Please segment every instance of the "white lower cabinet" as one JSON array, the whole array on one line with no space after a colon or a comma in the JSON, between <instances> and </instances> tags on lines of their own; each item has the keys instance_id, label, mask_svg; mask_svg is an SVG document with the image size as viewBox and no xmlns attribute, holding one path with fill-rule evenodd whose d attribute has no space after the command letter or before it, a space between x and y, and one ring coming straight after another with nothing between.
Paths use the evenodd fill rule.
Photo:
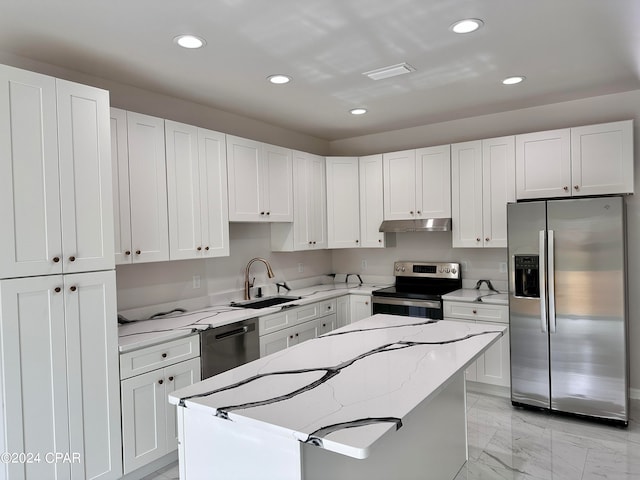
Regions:
<instances>
[{"instance_id":1,"label":"white lower cabinet","mask_svg":"<svg viewBox=\"0 0 640 480\"><path fill-rule=\"evenodd\" d=\"M350 295L344 295L336 299L336 311L337 319L336 328L340 328L345 326L351 323L350 306Z\"/></svg>"},{"instance_id":2,"label":"white lower cabinet","mask_svg":"<svg viewBox=\"0 0 640 480\"><path fill-rule=\"evenodd\" d=\"M98 272L13 279L0 281L0 359L0 406L0 451L32 454L41 461L25 462L4 462L0 467L0 478L13 480L22 479L116 479L122 476L117 341L115 271ZM63 462L52 459L53 452L69 453L71 461Z\"/></svg>"},{"instance_id":3,"label":"white lower cabinet","mask_svg":"<svg viewBox=\"0 0 640 480\"><path fill-rule=\"evenodd\" d=\"M465 371L467 380L504 387L510 387L510 351L509 332L508 327L503 336ZM492 324L508 324L509 320L508 306L502 305L479 304L467 302L444 301L444 319L454 321L485 324L490 331Z\"/></svg>"},{"instance_id":4,"label":"white lower cabinet","mask_svg":"<svg viewBox=\"0 0 640 480\"><path fill-rule=\"evenodd\" d=\"M350 295L350 323L366 318L372 315L371 297L362 295Z\"/></svg>"},{"instance_id":5,"label":"white lower cabinet","mask_svg":"<svg viewBox=\"0 0 640 480\"><path fill-rule=\"evenodd\" d=\"M328 300L290 309L282 312L259 318L260 342L260 356L263 357L324 334L336 328L338 324L337 299Z\"/></svg>"},{"instance_id":6,"label":"white lower cabinet","mask_svg":"<svg viewBox=\"0 0 640 480\"><path fill-rule=\"evenodd\" d=\"M121 355L126 363L134 365L142 371L146 370L147 366L162 364L168 365L138 375L122 379L121 386L124 474L129 473L178 449L177 433L176 407L168 403L168 395L175 390L186 387L201 380L200 367L199 348L193 349L192 345L199 345L197 334L187 339L178 340ZM175 363L177 358L184 358L185 355L193 358Z\"/></svg>"}]
</instances>

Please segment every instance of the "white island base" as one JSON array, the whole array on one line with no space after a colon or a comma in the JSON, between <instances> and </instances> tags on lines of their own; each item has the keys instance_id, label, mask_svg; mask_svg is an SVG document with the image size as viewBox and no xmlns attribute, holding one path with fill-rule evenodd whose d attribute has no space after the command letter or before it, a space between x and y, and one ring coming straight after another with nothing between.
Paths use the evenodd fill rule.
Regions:
<instances>
[{"instance_id":1,"label":"white island base","mask_svg":"<svg viewBox=\"0 0 640 480\"><path fill-rule=\"evenodd\" d=\"M180 436L180 460L181 479L314 480L374 480L453 479L467 459L466 412L464 372L454 375L449 384L435 397L424 402L410 413L400 429L384 436L372 448L368 458L359 459L333 452L280 435L271 435L263 429L234 423L195 409L178 408Z\"/></svg>"}]
</instances>

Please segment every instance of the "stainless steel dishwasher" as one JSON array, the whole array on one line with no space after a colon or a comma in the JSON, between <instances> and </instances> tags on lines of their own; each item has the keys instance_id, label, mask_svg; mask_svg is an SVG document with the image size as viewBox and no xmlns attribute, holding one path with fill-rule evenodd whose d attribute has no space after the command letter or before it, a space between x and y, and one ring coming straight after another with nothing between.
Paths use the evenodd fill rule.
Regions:
<instances>
[{"instance_id":1,"label":"stainless steel dishwasher","mask_svg":"<svg viewBox=\"0 0 640 480\"><path fill-rule=\"evenodd\" d=\"M201 378L205 379L259 358L260 354L259 343L258 319L254 318L223 326L205 330L200 333L201 361Z\"/></svg>"}]
</instances>

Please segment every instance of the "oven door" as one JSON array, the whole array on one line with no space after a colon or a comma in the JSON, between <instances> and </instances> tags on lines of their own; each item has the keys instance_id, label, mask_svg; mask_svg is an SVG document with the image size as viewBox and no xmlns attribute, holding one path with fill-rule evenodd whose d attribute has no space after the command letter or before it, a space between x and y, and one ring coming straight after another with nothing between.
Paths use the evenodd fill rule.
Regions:
<instances>
[{"instance_id":1,"label":"oven door","mask_svg":"<svg viewBox=\"0 0 640 480\"><path fill-rule=\"evenodd\" d=\"M375 314L379 313L383 314L400 315L414 317L434 319L443 319L443 313L441 301L433 300L420 300L391 297L379 297L374 295L372 298L372 313Z\"/></svg>"}]
</instances>

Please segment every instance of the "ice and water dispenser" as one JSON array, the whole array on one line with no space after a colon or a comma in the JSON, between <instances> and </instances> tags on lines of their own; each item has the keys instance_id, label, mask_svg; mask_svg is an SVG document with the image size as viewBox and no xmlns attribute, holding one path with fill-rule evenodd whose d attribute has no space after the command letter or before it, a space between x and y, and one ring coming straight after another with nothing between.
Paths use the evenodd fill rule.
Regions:
<instances>
[{"instance_id":1,"label":"ice and water dispenser","mask_svg":"<svg viewBox=\"0 0 640 480\"><path fill-rule=\"evenodd\" d=\"M540 298L539 265L539 255L514 255L515 273L514 277L515 283L515 297Z\"/></svg>"}]
</instances>

